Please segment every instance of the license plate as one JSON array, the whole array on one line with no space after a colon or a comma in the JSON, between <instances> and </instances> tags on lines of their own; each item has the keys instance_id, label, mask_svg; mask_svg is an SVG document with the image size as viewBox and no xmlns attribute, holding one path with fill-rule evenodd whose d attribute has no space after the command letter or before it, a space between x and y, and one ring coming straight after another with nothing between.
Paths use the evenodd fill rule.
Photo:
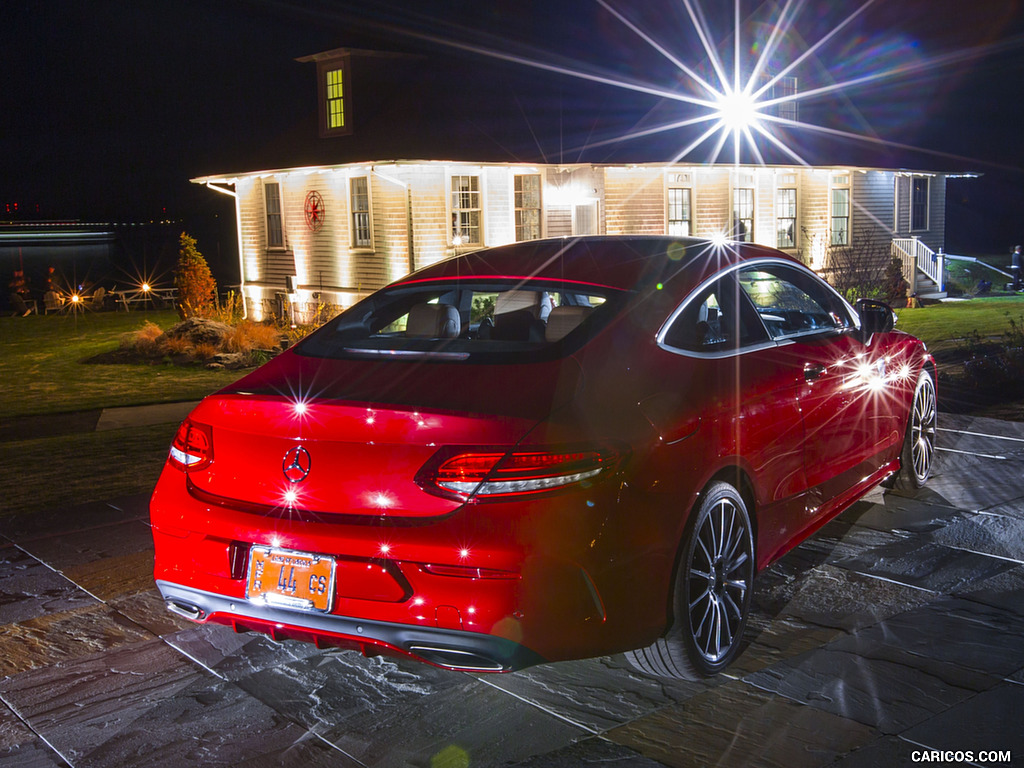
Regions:
<instances>
[{"instance_id":1,"label":"license plate","mask_svg":"<svg viewBox=\"0 0 1024 768\"><path fill-rule=\"evenodd\" d=\"M329 612L334 589L335 563L333 558L316 554L265 547L253 546L250 551L247 591L247 600L274 606L309 611Z\"/></svg>"}]
</instances>

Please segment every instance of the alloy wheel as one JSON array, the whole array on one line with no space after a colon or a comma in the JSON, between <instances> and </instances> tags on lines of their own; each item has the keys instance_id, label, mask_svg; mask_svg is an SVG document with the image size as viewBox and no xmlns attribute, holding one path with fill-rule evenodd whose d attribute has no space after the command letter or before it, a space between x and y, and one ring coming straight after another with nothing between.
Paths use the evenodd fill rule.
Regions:
<instances>
[{"instance_id":1,"label":"alloy wheel","mask_svg":"<svg viewBox=\"0 0 1024 768\"><path fill-rule=\"evenodd\" d=\"M715 502L700 522L690 554L687 583L689 628L694 648L706 664L715 665L725 659L741 638L753 575L753 557L749 524L746 513L730 498L721 498Z\"/></svg>"},{"instance_id":2,"label":"alloy wheel","mask_svg":"<svg viewBox=\"0 0 1024 768\"><path fill-rule=\"evenodd\" d=\"M919 484L923 484L930 475L935 446L937 415L936 398L934 386L930 375L923 375L915 392L911 424L911 451L914 474Z\"/></svg>"}]
</instances>

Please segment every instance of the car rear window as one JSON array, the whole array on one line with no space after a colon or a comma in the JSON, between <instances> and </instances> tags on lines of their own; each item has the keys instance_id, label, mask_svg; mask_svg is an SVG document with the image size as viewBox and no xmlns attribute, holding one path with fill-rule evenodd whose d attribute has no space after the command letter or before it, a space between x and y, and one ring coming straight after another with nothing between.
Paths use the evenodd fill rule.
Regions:
<instances>
[{"instance_id":1,"label":"car rear window","mask_svg":"<svg viewBox=\"0 0 1024 768\"><path fill-rule=\"evenodd\" d=\"M578 283L502 279L465 281L440 280L398 285L378 292L349 309L297 346L298 354L332 358L493 362L502 363L538 361L562 356L575 350L613 315L625 297L624 291Z\"/></svg>"}]
</instances>

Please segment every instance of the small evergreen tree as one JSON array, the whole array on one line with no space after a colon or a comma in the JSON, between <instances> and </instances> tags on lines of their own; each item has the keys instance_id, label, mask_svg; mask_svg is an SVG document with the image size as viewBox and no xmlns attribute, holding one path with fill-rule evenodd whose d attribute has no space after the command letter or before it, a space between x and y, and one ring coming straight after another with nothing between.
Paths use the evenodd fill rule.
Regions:
<instances>
[{"instance_id":1,"label":"small evergreen tree","mask_svg":"<svg viewBox=\"0 0 1024 768\"><path fill-rule=\"evenodd\" d=\"M175 282L178 292L176 306L181 319L208 314L215 306L217 291L215 281L205 259L196 248L196 240L183 231L179 239L179 257L175 272Z\"/></svg>"},{"instance_id":2,"label":"small evergreen tree","mask_svg":"<svg viewBox=\"0 0 1024 768\"><path fill-rule=\"evenodd\" d=\"M889 263L885 273L882 288L885 301L893 306L901 306L907 297L908 282L903 278L903 263L899 257L894 256Z\"/></svg>"}]
</instances>

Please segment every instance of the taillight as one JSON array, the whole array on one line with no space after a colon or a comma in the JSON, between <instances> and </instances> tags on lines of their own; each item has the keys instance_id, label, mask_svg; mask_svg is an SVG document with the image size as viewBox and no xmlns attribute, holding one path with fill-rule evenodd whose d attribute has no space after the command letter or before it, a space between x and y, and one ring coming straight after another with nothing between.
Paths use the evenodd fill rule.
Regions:
<instances>
[{"instance_id":1,"label":"taillight","mask_svg":"<svg viewBox=\"0 0 1024 768\"><path fill-rule=\"evenodd\" d=\"M198 423L186 418L179 428L172 442L169 457L171 464L180 469L187 471L202 470L211 464L213 457L212 429L207 425Z\"/></svg>"},{"instance_id":2,"label":"taillight","mask_svg":"<svg viewBox=\"0 0 1024 768\"><path fill-rule=\"evenodd\" d=\"M446 448L439 452L418 474L416 480L421 487L431 493L459 500L482 500L557 491L579 484L593 481L613 468L618 455L611 451L594 449L580 450L521 450L509 451L478 449Z\"/></svg>"}]
</instances>

